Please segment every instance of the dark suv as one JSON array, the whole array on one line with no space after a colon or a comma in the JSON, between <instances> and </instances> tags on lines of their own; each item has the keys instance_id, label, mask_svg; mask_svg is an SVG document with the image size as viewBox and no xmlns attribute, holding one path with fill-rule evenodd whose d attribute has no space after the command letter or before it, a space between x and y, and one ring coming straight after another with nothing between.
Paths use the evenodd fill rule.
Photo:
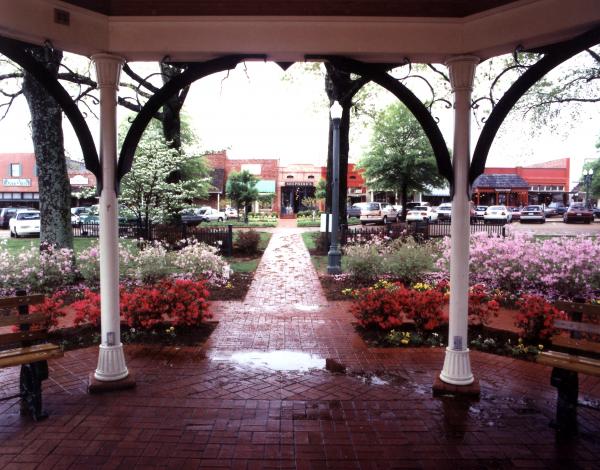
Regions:
<instances>
[{"instance_id":1,"label":"dark suv","mask_svg":"<svg viewBox=\"0 0 600 470\"><path fill-rule=\"evenodd\" d=\"M7 207L5 208L0 208L0 228L3 229L8 229L9 225L9 220L13 217L14 217L18 209L22 209L23 208Z\"/></svg>"}]
</instances>

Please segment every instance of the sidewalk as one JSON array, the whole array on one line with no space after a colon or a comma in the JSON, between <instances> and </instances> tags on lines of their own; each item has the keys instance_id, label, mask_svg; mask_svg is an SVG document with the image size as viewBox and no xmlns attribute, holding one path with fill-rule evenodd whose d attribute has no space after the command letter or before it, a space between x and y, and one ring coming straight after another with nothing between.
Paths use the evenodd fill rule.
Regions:
<instances>
[{"instance_id":1,"label":"sidewalk","mask_svg":"<svg viewBox=\"0 0 600 470\"><path fill-rule=\"evenodd\" d=\"M450 397L433 399L430 388L444 361L444 351L438 348L368 348L354 330L345 303L326 303L297 228L280 226L272 237L245 302L214 302L215 317L220 323L202 348L126 346L127 366L136 373L136 389L99 396L86 394L87 375L96 367L97 347L68 352L64 358L50 362L50 379L45 382L44 399L51 418L39 424L19 417L17 400L0 402L0 468L141 468L331 469L454 468L594 468L600 458L600 406L600 379L581 376L581 395L590 405L579 409L580 435L567 443L557 442L548 422L554 417L556 390L549 385L550 369L537 364L479 352L470 353L475 376L480 380L482 392L479 402L466 402ZM0 369L0 394L11 394L18 386L18 369ZM324 368L328 357L348 366L346 373L331 373Z\"/></svg>"}]
</instances>

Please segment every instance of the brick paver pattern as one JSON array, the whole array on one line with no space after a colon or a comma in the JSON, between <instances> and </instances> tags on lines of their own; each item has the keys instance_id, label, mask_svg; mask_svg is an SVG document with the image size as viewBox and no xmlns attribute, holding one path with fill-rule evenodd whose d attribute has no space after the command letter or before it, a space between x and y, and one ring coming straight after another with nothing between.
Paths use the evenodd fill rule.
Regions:
<instances>
[{"instance_id":1,"label":"brick paver pattern","mask_svg":"<svg viewBox=\"0 0 600 470\"><path fill-rule=\"evenodd\" d=\"M96 367L97 347L65 353L65 357L50 362L50 379L45 382L45 403L51 417L38 424L19 416L16 399L0 402L0 468L185 468L285 469L498 468L597 468L600 457L600 381L595 378L581 376L580 434L569 440L558 440L548 424L554 413L556 391L549 384L550 369L534 363L472 351L472 366L483 390L479 401L464 401L454 397L432 398L431 385L444 360L441 348L369 348L356 334L345 302L327 304L297 229L282 229L275 232L245 301L213 303L217 327L203 347L126 346L127 365L136 373L137 388L98 396L86 394L87 376ZM1 395L11 395L18 387L18 368L0 370ZM347 373L330 373L323 366L327 357L347 365Z\"/></svg>"}]
</instances>

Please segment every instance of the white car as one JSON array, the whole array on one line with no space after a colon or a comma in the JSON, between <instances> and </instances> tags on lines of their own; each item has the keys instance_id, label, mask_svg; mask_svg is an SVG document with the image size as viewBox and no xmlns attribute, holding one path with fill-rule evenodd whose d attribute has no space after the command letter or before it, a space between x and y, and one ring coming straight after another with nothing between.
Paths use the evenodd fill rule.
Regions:
<instances>
[{"instance_id":1,"label":"white car","mask_svg":"<svg viewBox=\"0 0 600 470\"><path fill-rule=\"evenodd\" d=\"M40 235L40 211L27 209L26 210L18 210L14 217L10 219L9 224L10 236L17 238L21 236L32 235Z\"/></svg>"},{"instance_id":2,"label":"white car","mask_svg":"<svg viewBox=\"0 0 600 470\"><path fill-rule=\"evenodd\" d=\"M199 211L198 214L200 217L201 221L205 222L209 222L216 221L221 222L227 219L226 213L209 207L210 208L204 208Z\"/></svg>"},{"instance_id":3,"label":"white car","mask_svg":"<svg viewBox=\"0 0 600 470\"><path fill-rule=\"evenodd\" d=\"M228 220L229 219L234 218L238 218L238 213L237 209L229 207L226 207L224 212Z\"/></svg>"},{"instance_id":4,"label":"white car","mask_svg":"<svg viewBox=\"0 0 600 470\"><path fill-rule=\"evenodd\" d=\"M451 203L443 203L438 206L436 210L438 217L439 220L451 220L451 213L452 207Z\"/></svg>"},{"instance_id":5,"label":"white car","mask_svg":"<svg viewBox=\"0 0 600 470\"><path fill-rule=\"evenodd\" d=\"M417 206L410 209L407 213L406 220L407 222L426 221L430 222L430 223L438 221L438 214L432 207L428 206Z\"/></svg>"},{"instance_id":6,"label":"white car","mask_svg":"<svg viewBox=\"0 0 600 470\"><path fill-rule=\"evenodd\" d=\"M495 206L490 206L485 210L484 215L484 223L496 222L497 223L508 223L512 220L512 215L506 206L502 205Z\"/></svg>"}]
</instances>

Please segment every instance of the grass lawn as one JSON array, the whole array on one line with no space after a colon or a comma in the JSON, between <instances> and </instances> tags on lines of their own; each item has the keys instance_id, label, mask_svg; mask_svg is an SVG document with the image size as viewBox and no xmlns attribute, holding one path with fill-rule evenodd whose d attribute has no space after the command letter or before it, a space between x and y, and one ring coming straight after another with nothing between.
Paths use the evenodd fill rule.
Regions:
<instances>
[{"instance_id":1,"label":"grass lawn","mask_svg":"<svg viewBox=\"0 0 600 470\"><path fill-rule=\"evenodd\" d=\"M311 254L311 261L317 272L322 273L327 273L327 267L328 257L325 255L317 255ZM315 237L319 235L319 232L305 232L301 234L304 243L308 250L311 251L316 249Z\"/></svg>"},{"instance_id":2,"label":"grass lawn","mask_svg":"<svg viewBox=\"0 0 600 470\"><path fill-rule=\"evenodd\" d=\"M268 232L259 232L260 236L260 241L258 247L260 251L258 255L241 258L232 257L226 258L227 261L234 272L243 273L253 273L257 268L262 256L262 253L266 248L271 238L272 234Z\"/></svg>"}]
</instances>

